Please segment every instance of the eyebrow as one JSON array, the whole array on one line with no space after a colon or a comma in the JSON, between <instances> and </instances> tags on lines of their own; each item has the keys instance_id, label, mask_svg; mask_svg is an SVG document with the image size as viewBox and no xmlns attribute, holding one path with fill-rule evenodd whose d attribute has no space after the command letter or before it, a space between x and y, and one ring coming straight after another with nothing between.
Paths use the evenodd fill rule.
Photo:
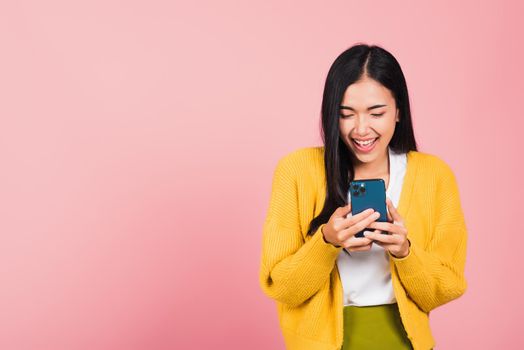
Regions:
<instances>
[{"instance_id":1,"label":"eyebrow","mask_svg":"<svg viewBox=\"0 0 524 350\"><path fill-rule=\"evenodd\" d=\"M379 105L374 105L367 108L368 111L372 109L378 108L381 107L388 106L384 104L377 104ZM348 109L354 111L355 111L355 109L349 106L346 106L342 105L341 104L340 109Z\"/></svg>"}]
</instances>

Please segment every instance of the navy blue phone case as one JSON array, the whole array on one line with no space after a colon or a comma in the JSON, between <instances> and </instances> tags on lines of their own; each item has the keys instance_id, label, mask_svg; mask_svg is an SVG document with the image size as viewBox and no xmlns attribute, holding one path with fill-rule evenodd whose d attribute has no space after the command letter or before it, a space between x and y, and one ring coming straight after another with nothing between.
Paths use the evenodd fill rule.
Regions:
<instances>
[{"instance_id":1,"label":"navy blue phone case","mask_svg":"<svg viewBox=\"0 0 524 350\"><path fill-rule=\"evenodd\" d=\"M380 213L380 217L375 221L383 222L387 222L386 194L385 183L383 179L366 179L362 180L357 180L350 182L350 185L348 195L351 202L351 211L353 216L369 208L372 208ZM362 233L366 230L362 230L355 235L355 237L364 237ZM382 233L386 234L388 233L383 231Z\"/></svg>"}]
</instances>

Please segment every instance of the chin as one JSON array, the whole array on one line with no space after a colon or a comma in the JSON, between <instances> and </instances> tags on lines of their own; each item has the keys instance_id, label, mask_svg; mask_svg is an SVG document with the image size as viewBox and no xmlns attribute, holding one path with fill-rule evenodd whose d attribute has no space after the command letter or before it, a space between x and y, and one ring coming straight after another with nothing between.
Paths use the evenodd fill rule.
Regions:
<instances>
[{"instance_id":1,"label":"chin","mask_svg":"<svg viewBox=\"0 0 524 350\"><path fill-rule=\"evenodd\" d=\"M364 155L358 153L353 150L355 157L359 162L364 163L370 163L377 159L377 155L372 154L368 154Z\"/></svg>"}]
</instances>

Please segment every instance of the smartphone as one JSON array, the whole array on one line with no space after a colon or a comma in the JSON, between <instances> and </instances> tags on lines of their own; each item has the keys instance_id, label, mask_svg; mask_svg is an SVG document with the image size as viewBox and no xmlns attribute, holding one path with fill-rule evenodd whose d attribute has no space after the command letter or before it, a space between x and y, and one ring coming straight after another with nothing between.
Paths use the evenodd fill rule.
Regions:
<instances>
[{"instance_id":1,"label":"smartphone","mask_svg":"<svg viewBox=\"0 0 524 350\"><path fill-rule=\"evenodd\" d=\"M357 180L350 182L350 185L348 193L348 198L351 202L351 212L353 216L367 209L371 208L380 213L380 217L375 221L383 222L387 222L386 192L384 179L366 179L364 180ZM355 237L364 237L363 233L366 229L356 233ZM388 232L382 231L383 235Z\"/></svg>"}]
</instances>

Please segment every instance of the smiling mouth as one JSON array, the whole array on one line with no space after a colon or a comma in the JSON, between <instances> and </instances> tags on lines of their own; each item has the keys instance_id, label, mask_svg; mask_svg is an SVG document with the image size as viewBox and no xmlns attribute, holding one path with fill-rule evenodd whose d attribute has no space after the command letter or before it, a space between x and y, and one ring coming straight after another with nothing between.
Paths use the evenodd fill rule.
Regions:
<instances>
[{"instance_id":1,"label":"smiling mouth","mask_svg":"<svg viewBox=\"0 0 524 350\"><path fill-rule=\"evenodd\" d=\"M364 140L360 139L355 139L353 138L351 139L357 150L364 152L368 152L372 150L374 147L379 137Z\"/></svg>"},{"instance_id":2,"label":"smiling mouth","mask_svg":"<svg viewBox=\"0 0 524 350\"><path fill-rule=\"evenodd\" d=\"M353 139L352 140L362 146L366 146L371 144L377 140L379 138L377 137L378 138L369 139L365 140Z\"/></svg>"}]
</instances>

